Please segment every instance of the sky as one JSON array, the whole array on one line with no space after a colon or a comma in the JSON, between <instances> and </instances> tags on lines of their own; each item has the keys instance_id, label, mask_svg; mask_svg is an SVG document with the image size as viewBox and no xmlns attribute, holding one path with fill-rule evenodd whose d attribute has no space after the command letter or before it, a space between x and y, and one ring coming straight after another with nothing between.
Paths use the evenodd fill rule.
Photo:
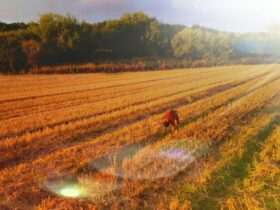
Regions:
<instances>
[{"instance_id":1,"label":"sky","mask_svg":"<svg viewBox=\"0 0 280 210\"><path fill-rule=\"evenodd\" d=\"M280 24L280 0L0 0L0 21L5 22L14 22L18 21L22 22L37 21L40 15L46 12L53 12L62 14L71 13L79 19L84 20L91 23L120 17L124 12L133 12L142 11L150 16L155 17L162 22L168 23L183 24L188 26L199 25L216 29L223 31L242 32L249 32L266 31L267 27Z\"/></svg>"}]
</instances>

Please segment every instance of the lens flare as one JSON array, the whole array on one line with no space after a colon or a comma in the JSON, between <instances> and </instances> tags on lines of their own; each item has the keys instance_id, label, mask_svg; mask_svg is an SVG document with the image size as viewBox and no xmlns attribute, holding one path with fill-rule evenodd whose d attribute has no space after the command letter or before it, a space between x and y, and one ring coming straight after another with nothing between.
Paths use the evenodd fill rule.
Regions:
<instances>
[{"instance_id":1,"label":"lens flare","mask_svg":"<svg viewBox=\"0 0 280 210\"><path fill-rule=\"evenodd\" d=\"M47 190L58 196L76 199L76 198L89 200L96 202L108 199L125 199L130 195L122 194L122 190L127 184L129 185L139 181L149 182L159 180L163 178L168 178L173 177L185 169L198 158L206 153L209 148L207 144L200 140L192 139L175 139L171 141L163 141L153 144L135 144L121 148L113 154L105 155L89 163L89 167L86 172L84 172L74 175L70 173L51 174L45 181L44 185Z\"/></svg>"},{"instance_id":2,"label":"lens flare","mask_svg":"<svg viewBox=\"0 0 280 210\"><path fill-rule=\"evenodd\" d=\"M74 198L81 197L83 194L83 190L78 186L69 186L64 188L63 187L60 191L60 194L65 197L69 197Z\"/></svg>"},{"instance_id":3,"label":"lens flare","mask_svg":"<svg viewBox=\"0 0 280 210\"><path fill-rule=\"evenodd\" d=\"M149 146L145 145L138 146L136 145L121 149L117 152L109 157L104 157L91 163L92 167L99 172L106 173L120 178L134 180L152 180L171 177L183 170L196 159L207 152L209 146L201 141L192 139L175 139L177 140L162 142L159 144ZM114 170L106 170L106 168L114 168Z\"/></svg>"},{"instance_id":4,"label":"lens flare","mask_svg":"<svg viewBox=\"0 0 280 210\"><path fill-rule=\"evenodd\" d=\"M63 172L61 173L53 173L46 177L45 182L44 180L43 188L48 191L59 196L67 197L72 198L83 198L88 196L89 190L83 185L79 183L77 177L72 175L72 174L67 172Z\"/></svg>"}]
</instances>

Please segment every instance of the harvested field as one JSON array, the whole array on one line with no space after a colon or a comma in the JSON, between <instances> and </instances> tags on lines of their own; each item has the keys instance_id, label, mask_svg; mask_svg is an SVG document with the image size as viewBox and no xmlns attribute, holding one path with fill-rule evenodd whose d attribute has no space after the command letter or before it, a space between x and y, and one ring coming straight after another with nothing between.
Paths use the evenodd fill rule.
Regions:
<instances>
[{"instance_id":1,"label":"harvested field","mask_svg":"<svg viewBox=\"0 0 280 210\"><path fill-rule=\"evenodd\" d=\"M16 209L164 209L279 209L280 203L280 155L280 65L238 66L183 70L105 74L0 76L0 209ZM170 108L176 109L180 117L180 125L173 137L169 133L163 137L161 121L163 113Z\"/></svg>"}]
</instances>

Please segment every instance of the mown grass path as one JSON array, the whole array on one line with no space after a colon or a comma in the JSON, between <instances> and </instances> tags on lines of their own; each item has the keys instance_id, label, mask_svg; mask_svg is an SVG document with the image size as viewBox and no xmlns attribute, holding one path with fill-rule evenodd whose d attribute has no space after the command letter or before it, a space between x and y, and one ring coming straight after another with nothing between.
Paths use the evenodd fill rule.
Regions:
<instances>
[{"instance_id":1,"label":"mown grass path","mask_svg":"<svg viewBox=\"0 0 280 210\"><path fill-rule=\"evenodd\" d=\"M193 205L193 209L219 209L222 203L226 202L228 197L234 197L238 185L240 185L249 174L254 158L262 149L262 145L265 141L271 134L275 128L275 126L279 125L280 121L276 119L271 119L270 123L264 128L260 130L258 134L255 137L248 140L246 142L240 149L242 154L238 157L234 157L233 159L220 169L211 174L211 182L200 189L191 196Z\"/></svg>"}]
</instances>

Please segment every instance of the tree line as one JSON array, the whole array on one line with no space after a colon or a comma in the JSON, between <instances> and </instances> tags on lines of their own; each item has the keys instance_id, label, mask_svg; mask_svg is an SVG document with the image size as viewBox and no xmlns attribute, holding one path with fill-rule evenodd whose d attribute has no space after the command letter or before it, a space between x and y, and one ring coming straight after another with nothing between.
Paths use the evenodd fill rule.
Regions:
<instances>
[{"instance_id":1,"label":"tree line","mask_svg":"<svg viewBox=\"0 0 280 210\"><path fill-rule=\"evenodd\" d=\"M130 14L125 14L118 19L91 24L84 21L80 21L72 15L62 15L51 13L42 14L37 22L23 23L13 23L9 24L0 22L0 72L5 73L13 73L26 72L44 66L75 65L89 63L93 63L99 65L106 63L118 63L118 70L122 70L123 65L131 65L132 67L139 63L147 61L154 64L154 68L161 66L166 66L170 68L181 66L184 67L191 64L197 64L202 66L230 64L231 63L259 63L263 62L268 58L277 57L280 45L279 38L265 33L238 34L234 33L223 32L199 26L195 26L189 27L181 25L174 25L162 23L156 19L148 16L141 12ZM107 68L99 71L109 71ZM144 64L138 68L145 68Z\"/></svg>"}]
</instances>

